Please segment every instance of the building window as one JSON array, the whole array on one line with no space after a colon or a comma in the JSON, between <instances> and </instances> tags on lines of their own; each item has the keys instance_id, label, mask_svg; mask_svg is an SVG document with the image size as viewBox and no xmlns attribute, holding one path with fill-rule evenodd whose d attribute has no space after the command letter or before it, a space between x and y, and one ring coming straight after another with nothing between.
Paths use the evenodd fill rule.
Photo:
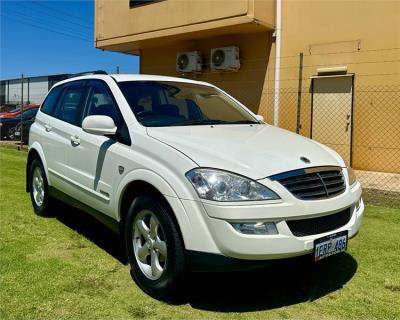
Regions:
<instances>
[{"instance_id":1,"label":"building window","mask_svg":"<svg viewBox=\"0 0 400 320\"><path fill-rule=\"evenodd\" d=\"M130 7L134 7L150 4L157 2L164 1L162 0L129 0Z\"/></svg>"}]
</instances>

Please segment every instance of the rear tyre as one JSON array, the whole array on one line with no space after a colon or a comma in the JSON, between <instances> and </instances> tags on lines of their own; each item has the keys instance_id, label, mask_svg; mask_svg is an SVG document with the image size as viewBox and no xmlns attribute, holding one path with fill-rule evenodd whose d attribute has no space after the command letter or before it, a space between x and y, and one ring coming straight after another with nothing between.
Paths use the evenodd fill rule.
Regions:
<instances>
[{"instance_id":1,"label":"rear tyre","mask_svg":"<svg viewBox=\"0 0 400 320\"><path fill-rule=\"evenodd\" d=\"M136 283L141 289L154 298L173 302L179 299L182 285L182 281L186 273L184 250L177 226L171 217L169 209L158 197L145 195L137 198L132 202L128 212L125 227L125 243L127 254L131 267L131 276Z\"/></svg>"},{"instance_id":2,"label":"rear tyre","mask_svg":"<svg viewBox=\"0 0 400 320\"><path fill-rule=\"evenodd\" d=\"M42 164L40 160L36 158L32 161L29 172L29 182L30 194L32 205L36 214L40 216L50 216L50 213L53 201L48 192L48 184L45 172Z\"/></svg>"}]
</instances>

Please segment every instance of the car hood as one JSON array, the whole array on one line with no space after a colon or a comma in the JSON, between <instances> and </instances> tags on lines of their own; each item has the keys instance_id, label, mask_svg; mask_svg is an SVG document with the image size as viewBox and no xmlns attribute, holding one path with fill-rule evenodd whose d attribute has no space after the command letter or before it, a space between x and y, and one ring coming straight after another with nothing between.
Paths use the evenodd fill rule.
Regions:
<instances>
[{"instance_id":1,"label":"car hood","mask_svg":"<svg viewBox=\"0 0 400 320\"><path fill-rule=\"evenodd\" d=\"M312 140L282 129L268 125L231 125L197 126L167 127L147 128L148 135L178 150L190 158L201 167L208 167L217 168L237 173L253 179L261 179L271 175L296 169L318 166L345 166L344 162L336 152ZM299 158L304 157L309 159L311 163L306 163Z\"/></svg>"}]
</instances>

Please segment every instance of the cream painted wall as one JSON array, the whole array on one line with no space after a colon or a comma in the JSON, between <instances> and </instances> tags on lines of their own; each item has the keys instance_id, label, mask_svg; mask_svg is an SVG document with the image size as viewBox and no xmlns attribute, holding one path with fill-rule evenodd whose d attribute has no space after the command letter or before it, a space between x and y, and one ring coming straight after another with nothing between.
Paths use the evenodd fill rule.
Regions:
<instances>
[{"instance_id":1,"label":"cream painted wall","mask_svg":"<svg viewBox=\"0 0 400 320\"><path fill-rule=\"evenodd\" d=\"M348 72L355 74L353 129L353 166L358 169L394 172L400 172L400 125L400 18L400 0L282 0L281 82L279 125L292 131L296 130L297 97L299 52L304 52L303 85L301 123L301 134L308 136L310 132L311 96L310 92L311 76L316 74L318 67L347 66ZM242 67L237 73L211 73L207 71L191 77L214 83L228 91L256 112L264 115L268 122L273 123L273 102L275 48L272 36L275 12L275 1L265 0L168 0L135 9L127 8L128 0L96 0L96 29L97 47L111 50L129 52L139 50L141 58L141 72L179 76L175 70L175 58L177 52L196 50L202 51L208 63L211 48L232 45L240 46ZM154 30L169 28L167 32Z\"/></svg>"},{"instance_id":2,"label":"cream painted wall","mask_svg":"<svg viewBox=\"0 0 400 320\"><path fill-rule=\"evenodd\" d=\"M268 62L268 58L271 45L271 33L264 32L256 33L236 35L230 35L190 41L184 41L173 45L160 48L143 49L141 53L141 72L147 74L157 74L175 76L184 76L175 71L176 53L197 50L202 52L204 61L206 65L205 71L197 75L187 75L185 76L199 80L213 83L233 94L238 99L249 107L255 112L258 112L264 84ZM240 47L241 67L240 72L211 72L209 68L211 48L226 46L235 45Z\"/></svg>"}]
</instances>

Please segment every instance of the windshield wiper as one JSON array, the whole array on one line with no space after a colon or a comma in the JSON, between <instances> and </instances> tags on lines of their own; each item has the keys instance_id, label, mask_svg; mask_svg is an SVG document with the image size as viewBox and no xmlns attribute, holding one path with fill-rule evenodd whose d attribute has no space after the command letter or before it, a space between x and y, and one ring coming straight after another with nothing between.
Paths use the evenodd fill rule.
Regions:
<instances>
[{"instance_id":1,"label":"windshield wiper","mask_svg":"<svg viewBox=\"0 0 400 320\"><path fill-rule=\"evenodd\" d=\"M230 124L260 124L259 122L251 120L240 120L238 121L233 121L227 122Z\"/></svg>"},{"instance_id":2,"label":"windshield wiper","mask_svg":"<svg viewBox=\"0 0 400 320\"><path fill-rule=\"evenodd\" d=\"M185 126L204 125L215 125L220 124L224 125L235 124L258 124L260 123L255 121L249 120L229 121L217 120L208 119L204 119L202 120L195 120L182 122L176 123L168 124L168 126Z\"/></svg>"},{"instance_id":3,"label":"windshield wiper","mask_svg":"<svg viewBox=\"0 0 400 320\"><path fill-rule=\"evenodd\" d=\"M181 122L177 123L169 124L169 126L183 126L200 125L206 125L221 124L225 124L230 123L225 121L219 120L191 120L193 121L189 121Z\"/></svg>"}]
</instances>

